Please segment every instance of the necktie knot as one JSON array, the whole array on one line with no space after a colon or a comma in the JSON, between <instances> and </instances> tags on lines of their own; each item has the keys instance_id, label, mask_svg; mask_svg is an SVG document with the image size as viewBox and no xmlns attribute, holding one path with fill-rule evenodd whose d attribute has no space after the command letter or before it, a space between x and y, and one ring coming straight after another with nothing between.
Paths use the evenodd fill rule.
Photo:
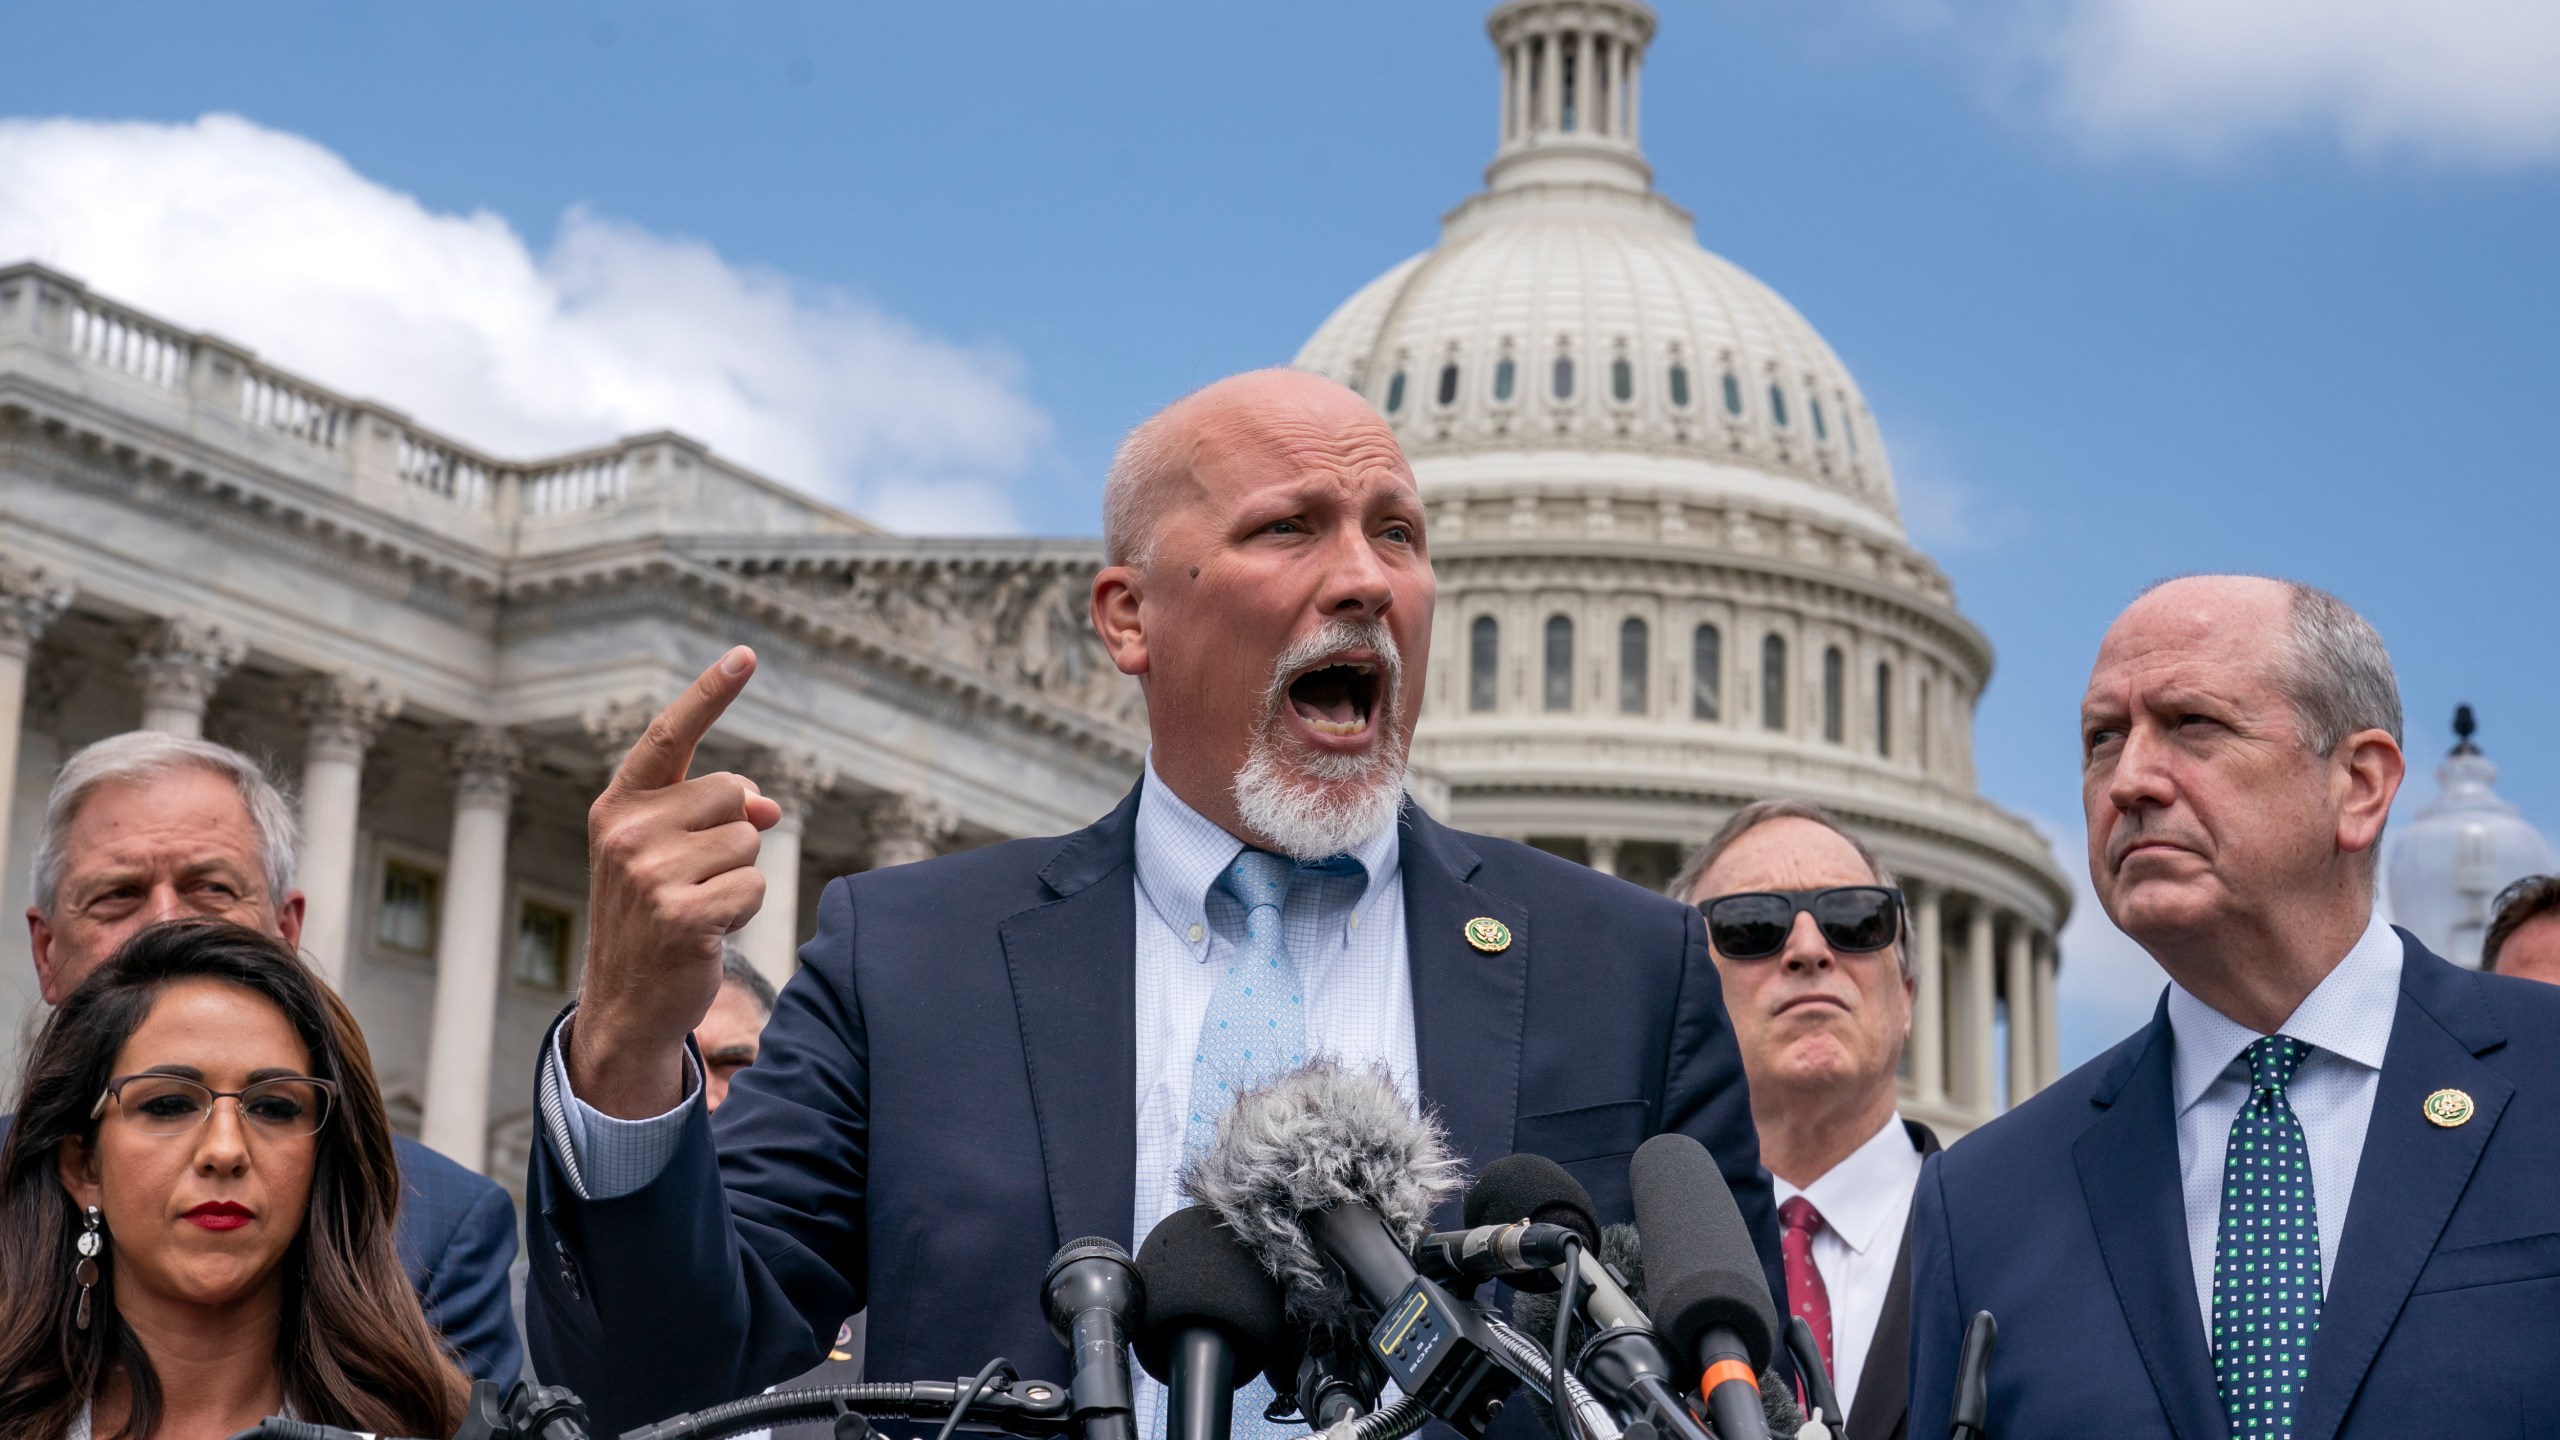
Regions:
<instances>
[{"instance_id":1,"label":"necktie knot","mask_svg":"<svg viewBox=\"0 0 2560 1440\"><path fill-rule=\"evenodd\" d=\"M1249 912L1259 909L1279 907L1285 897L1295 864L1288 857L1246 847L1218 878L1217 887L1239 902Z\"/></svg>"},{"instance_id":2,"label":"necktie knot","mask_svg":"<svg viewBox=\"0 0 2560 1440\"><path fill-rule=\"evenodd\" d=\"M2252 1075L2252 1089L2255 1094L2269 1097L2282 1096L2292 1077L2310 1051L2310 1046L2289 1036L2279 1034L2264 1037L2252 1043L2246 1052Z\"/></svg>"},{"instance_id":3,"label":"necktie knot","mask_svg":"<svg viewBox=\"0 0 2560 1440\"><path fill-rule=\"evenodd\" d=\"M1809 1236L1819 1231L1825 1224L1824 1218L1808 1199L1800 1195L1788 1199L1779 1206L1779 1217L1785 1230Z\"/></svg>"}]
</instances>

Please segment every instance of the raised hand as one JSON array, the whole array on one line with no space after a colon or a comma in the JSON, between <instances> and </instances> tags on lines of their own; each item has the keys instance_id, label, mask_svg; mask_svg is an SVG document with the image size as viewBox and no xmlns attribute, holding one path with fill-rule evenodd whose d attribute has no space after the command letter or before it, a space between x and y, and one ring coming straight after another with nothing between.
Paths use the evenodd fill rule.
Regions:
<instances>
[{"instance_id":1,"label":"raised hand","mask_svg":"<svg viewBox=\"0 0 2560 1440\"><path fill-rule=\"evenodd\" d=\"M683 1098L683 1042L717 997L723 939L746 924L762 903L765 883L756 868L761 831L777 823L781 809L744 776L722 773L687 778L697 746L752 676L756 661L750 648L733 648L651 721L589 813L590 892L588 957L567 1055L573 1089L584 1102L615 1118L636 1119L663 1113Z\"/></svg>"}]
</instances>

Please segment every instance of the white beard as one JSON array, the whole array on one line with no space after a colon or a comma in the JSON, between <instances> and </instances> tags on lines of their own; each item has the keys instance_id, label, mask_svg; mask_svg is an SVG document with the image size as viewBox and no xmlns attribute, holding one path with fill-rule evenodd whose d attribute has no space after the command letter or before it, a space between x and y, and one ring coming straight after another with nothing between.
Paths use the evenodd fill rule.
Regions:
<instances>
[{"instance_id":1,"label":"white beard","mask_svg":"<svg viewBox=\"0 0 2560 1440\"><path fill-rule=\"evenodd\" d=\"M1393 638L1382 622L1334 620L1277 659L1264 720L1233 783L1240 819L1248 830L1294 860L1309 864L1350 852L1394 824L1403 799L1407 759L1404 737L1396 732L1401 686L1401 660ZM1280 723L1291 674L1331 653L1365 644L1382 658L1382 679L1372 718L1380 742L1365 755L1347 756L1320 752L1285 755Z\"/></svg>"}]
</instances>

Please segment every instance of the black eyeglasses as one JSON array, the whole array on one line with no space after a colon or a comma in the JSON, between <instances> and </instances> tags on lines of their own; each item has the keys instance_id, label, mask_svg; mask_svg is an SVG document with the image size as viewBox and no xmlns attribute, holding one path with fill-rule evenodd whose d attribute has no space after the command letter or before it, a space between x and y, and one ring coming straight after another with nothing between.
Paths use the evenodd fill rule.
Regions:
<instances>
[{"instance_id":1,"label":"black eyeglasses","mask_svg":"<svg viewBox=\"0 0 2560 1440\"><path fill-rule=\"evenodd\" d=\"M1715 949L1728 960L1748 960L1772 957L1784 949L1798 913L1810 913L1827 943L1839 953L1869 953L1891 946L1899 935L1903 898L1899 889L1877 886L1850 886L1811 890L1735 893L1698 902Z\"/></svg>"},{"instance_id":2,"label":"black eyeglasses","mask_svg":"<svg viewBox=\"0 0 2560 1440\"><path fill-rule=\"evenodd\" d=\"M185 1077L148 1072L112 1079L92 1109L91 1119L101 1118L111 1103L144 1135L165 1138L189 1134L206 1123L217 1099L232 1098L250 1133L284 1139L299 1139L316 1133L327 1119L335 1087L332 1081L302 1076L275 1077L232 1092L222 1092Z\"/></svg>"}]
</instances>

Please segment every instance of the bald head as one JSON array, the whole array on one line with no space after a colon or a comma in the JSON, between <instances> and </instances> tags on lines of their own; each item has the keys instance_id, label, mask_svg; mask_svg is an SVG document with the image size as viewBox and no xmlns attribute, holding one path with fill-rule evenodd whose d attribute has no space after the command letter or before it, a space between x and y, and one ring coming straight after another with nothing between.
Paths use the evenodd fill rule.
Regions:
<instances>
[{"instance_id":1,"label":"bald head","mask_svg":"<svg viewBox=\"0 0 2560 1440\"><path fill-rule=\"evenodd\" d=\"M2155 621L2179 625L2200 638L2213 634L2231 646L2252 650L2270 681L2292 706L2303 748L2325 756L2358 730L2381 730L2403 743L2403 718L2393 665L2380 637L2368 621L2332 593L2301 582L2254 575L2205 574L2160 581L2149 587L2111 628L2108 636Z\"/></svg>"},{"instance_id":2,"label":"bald head","mask_svg":"<svg viewBox=\"0 0 2560 1440\"><path fill-rule=\"evenodd\" d=\"M1105 485L1103 508L1106 564L1146 567L1168 507L1198 496L1197 469L1208 458L1246 448L1284 443L1289 432L1301 430L1382 445L1402 460L1391 430L1363 397L1336 382L1300 369L1270 368L1224 378L1176 400L1130 431L1117 451Z\"/></svg>"}]
</instances>

